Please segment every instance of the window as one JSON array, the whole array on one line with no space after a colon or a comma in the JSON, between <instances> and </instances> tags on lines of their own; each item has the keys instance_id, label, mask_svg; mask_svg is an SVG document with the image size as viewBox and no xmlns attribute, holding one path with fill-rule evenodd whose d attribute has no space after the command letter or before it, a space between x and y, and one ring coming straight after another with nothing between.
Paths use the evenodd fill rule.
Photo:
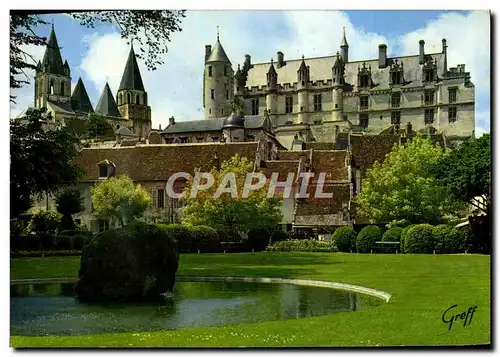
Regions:
<instances>
[{"instance_id":1,"label":"window","mask_svg":"<svg viewBox=\"0 0 500 357\"><path fill-rule=\"evenodd\" d=\"M212 77L212 66L208 66L208 76L211 77Z\"/></svg>"},{"instance_id":2,"label":"window","mask_svg":"<svg viewBox=\"0 0 500 357\"><path fill-rule=\"evenodd\" d=\"M455 122L457 118L457 107L449 107L448 110L448 119L450 123Z\"/></svg>"},{"instance_id":3,"label":"window","mask_svg":"<svg viewBox=\"0 0 500 357\"><path fill-rule=\"evenodd\" d=\"M392 93L391 100L391 107L394 108L398 108L400 107L401 99L401 93L397 92L399 93Z\"/></svg>"},{"instance_id":4,"label":"window","mask_svg":"<svg viewBox=\"0 0 500 357\"><path fill-rule=\"evenodd\" d=\"M214 136L213 138L212 136L212 141L214 142L218 142L219 141L219 137Z\"/></svg>"},{"instance_id":5,"label":"window","mask_svg":"<svg viewBox=\"0 0 500 357\"><path fill-rule=\"evenodd\" d=\"M293 97L291 96L289 96L285 98L285 110L286 114L291 114L293 111Z\"/></svg>"},{"instance_id":6,"label":"window","mask_svg":"<svg viewBox=\"0 0 500 357\"><path fill-rule=\"evenodd\" d=\"M255 137L254 135L247 135L247 140L250 141L254 141Z\"/></svg>"},{"instance_id":7,"label":"window","mask_svg":"<svg viewBox=\"0 0 500 357\"><path fill-rule=\"evenodd\" d=\"M63 95L64 95L65 91L63 90L65 89L64 82L61 82L60 90L60 94Z\"/></svg>"},{"instance_id":8,"label":"window","mask_svg":"<svg viewBox=\"0 0 500 357\"><path fill-rule=\"evenodd\" d=\"M226 98L228 101L229 97L229 90L226 90Z\"/></svg>"},{"instance_id":9,"label":"window","mask_svg":"<svg viewBox=\"0 0 500 357\"><path fill-rule=\"evenodd\" d=\"M99 178L107 178L108 176L108 166L103 164L104 165L99 165Z\"/></svg>"},{"instance_id":10,"label":"window","mask_svg":"<svg viewBox=\"0 0 500 357\"><path fill-rule=\"evenodd\" d=\"M424 120L425 124L432 124L434 121L434 109L426 109L425 112L425 116Z\"/></svg>"},{"instance_id":11,"label":"window","mask_svg":"<svg viewBox=\"0 0 500 357\"><path fill-rule=\"evenodd\" d=\"M322 95L320 94L315 94L314 97L314 111L317 112L322 111Z\"/></svg>"},{"instance_id":12,"label":"window","mask_svg":"<svg viewBox=\"0 0 500 357\"><path fill-rule=\"evenodd\" d=\"M224 113L224 109L222 108L220 110L222 116Z\"/></svg>"},{"instance_id":13,"label":"window","mask_svg":"<svg viewBox=\"0 0 500 357\"><path fill-rule=\"evenodd\" d=\"M402 84L402 73L400 71L396 71L392 73L392 84L399 85L397 84Z\"/></svg>"},{"instance_id":14,"label":"window","mask_svg":"<svg viewBox=\"0 0 500 357\"><path fill-rule=\"evenodd\" d=\"M187 143L189 142L189 138L187 137L182 137L180 139L182 144L183 143Z\"/></svg>"},{"instance_id":15,"label":"window","mask_svg":"<svg viewBox=\"0 0 500 357\"><path fill-rule=\"evenodd\" d=\"M105 219L100 219L98 220L99 228L99 232L101 232L109 230L109 220Z\"/></svg>"},{"instance_id":16,"label":"window","mask_svg":"<svg viewBox=\"0 0 500 357\"><path fill-rule=\"evenodd\" d=\"M140 99L139 95L136 95L136 104L140 104Z\"/></svg>"},{"instance_id":17,"label":"window","mask_svg":"<svg viewBox=\"0 0 500 357\"><path fill-rule=\"evenodd\" d=\"M152 207L157 208L164 208L165 206L165 190L163 189L152 189L151 191L152 203Z\"/></svg>"},{"instance_id":18,"label":"window","mask_svg":"<svg viewBox=\"0 0 500 357\"><path fill-rule=\"evenodd\" d=\"M197 142L204 142L204 137L198 137L196 138Z\"/></svg>"},{"instance_id":19,"label":"window","mask_svg":"<svg viewBox=\"0 0 500 357\"><path fill-rule=\"evenodd\" d=\"M227 76L227 71L228 67L226 65L224 68L224 76Z\"/></svg>"},{"instance_id":20,"label":"window","mask_svg":"<svg viewBox=\"0 0 500 357\"><path fill-rule=\"evenodd\" d=\"M364 75L359 75L359 79L360 87L369 87L369 83L370 77L368 74L362 74Z\"/></svg>"},{"instance_id":21,"label":"window","mask_svg":"<svg viewBox=\"0 0 500 357\"><path fill-rule=\"evenodd\" d=\"M368 109L368 107L369 97L367 95L363 95L361 96L360 97L360 109Z\"/></svg>"},{"instance_id":22,"label":"window","mask_svg":"<svg viewBox=\"0 0 500 357\"><path fill-rule=\"evenodd\" d=\"M209 114L211 114L211 108L209 108Z\"/></svg>"},{"instance_id":23,"label":"window","mask_svg":"<svg viewBox=\"0 0 500 357\"><path fill-rule=\"evenodd\" d=\"M129 93L127 93L127 103L130 103L131 101L131 94Z\"/></svg>"},{"instance_id":24,"label":"window","mask_svg":"<svg viewBox=\"0 0 500 357\"><path fill-rule=\"evenodd\" d=\"M163 189L158 189L158 195L157 193L158 198L158 202L157 207L160 208L164 208L165 206L165 190Z\"/></svg>"},{"instance_id":25,"label":"window","mask_svg":"<svg viewBox=\"0 0 500 357\"><path fill-rule=\"evenodd\" d=\"M211 95L211 99L214 99L215 97L215 93L214 89L211 89L211 93L210 91Z\"/></svg>"},{"instance_id":26,"label":"window","mask_svg":"<svg viewBox=\"0 0 500 357\"><path fill-rule=\"evenodd\" d=\"M430 105L434 104L434 91L432 90L426 90L425 93L424 104L426 105Z\"/></svg>"},{"instance_id":27,"label":"window","mask_svg":"<svg viewBox=\"0 0 500 357\"><path fill-rule=\"evenodd\" d=\"M359 126L363 128L367 128L368 126L368 114L360 114L359 119Z\"/></svg>"},{"instance_id":28,"label":"window","mask_svg":"<svg viewBox=\"0 0 500 357\"><path fill-rule=\"evenodd\" d=\"M54 82L52 79L50 82L49 88L49 92L50 94L54 94Z\"/></svg>"},{"instance_id":29,"label":"window","mask_svg":"<svg viewBox=\"0 0 500 357\"><path fill-rule=\"evenodd\" d=\"M426 82L430 82L434 80L434 70L433 68L429 68L424 70L424 81Z\"/></svg>"},{"instance_id":30,"label":"window","mask_svg":"<svg viewBox=\"0 0 500 357\"><path fill-rule=\"evenodd\" d=\"M399 111L394 111L392 112L391 113L391 124L395 125L399 125L400 123L401 116L401 112Z\"/></svg>"},{"instance_id":31,"label":"window","mask_svg":"<svg viewBox=\"0 0 500 357\"><path fill-rule=\"evenodd\" d=\"M258 115L259 113L259 99L252 99L252 115Z\"/></svg>"},{"instance_id":32,"label":"window","mask_svg":"<svg viewBox=\"0 0 500 357\"><path fill-rule=\"evenodd\" d=\"M456 103L457 99L457 88L449 88L449 103Z\"/></svg>"}]
</instances>

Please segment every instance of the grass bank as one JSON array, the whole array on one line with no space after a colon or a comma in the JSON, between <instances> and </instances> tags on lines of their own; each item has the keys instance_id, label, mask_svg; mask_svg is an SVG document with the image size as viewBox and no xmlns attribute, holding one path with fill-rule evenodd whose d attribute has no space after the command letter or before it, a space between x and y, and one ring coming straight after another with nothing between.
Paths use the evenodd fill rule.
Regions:
<instances>
[{"instance_id":1,"label":"grass bank","mask_svg":"<svg viewBox=\"0 0 500 357\"><path fill-rule=\"evenodd\" d=\"M324 280L355 284L386 291L392 294L391 302L368 310L340 313L318 317L281 321L159 332L111 334L80 336L60 336L38 337L11 336L12 347L236 347L240 346L257 347L350 346L402 346L490 344L490 257L479 255L397 255L317 253L263 252L259 253L225 254L194 254L182 255L178 275L220 276L243 276L297 278ZM24 258L11 260L11 279L77 276L79 265L79 257L51 257L47 258ZM453 305L458 305L453 311L460 313L472 306L478 306L470 325L457 322L450 331L442 319L443 312Z\"/></svg>"}]
</instances>

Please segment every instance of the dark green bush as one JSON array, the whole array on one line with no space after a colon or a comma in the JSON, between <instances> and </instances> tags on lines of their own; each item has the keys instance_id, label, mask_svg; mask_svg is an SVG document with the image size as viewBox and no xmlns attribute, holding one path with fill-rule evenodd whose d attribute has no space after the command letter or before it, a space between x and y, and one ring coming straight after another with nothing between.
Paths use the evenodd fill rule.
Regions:
<instances>
[{"instance_id":1,"label":"dark green bush","mask_svg":"<svg viewBox=\"0 0 500 357\"><path fill-rule=\"evenodd\" d=\"M42 246L41 239L38 235L29 235L24 237L20 237L20 250L28 251L33 250L42 250Z\"/></svg>"},{"instance_id":2,"label":"dark green bush","mask_svg":"<svg viewBox=\"0 0 500 357\"><path fill-rule=\"evenodd\" d=\"M289 251L298 252L328 252L335 251L329 243L316 240L289 240L285 241L280 241L275 243L271 245L266 248L267 251L274 251L291 252Z\"/></svg>"},{"instance_id":3,"label":"dark green bush","mask_svg":"<svg viewBox=\"0 0 500 357\"><path fill-rule=\"evenodd\" d=\"M261 251L265 249L269 245L271 237L271 233L269 229L260 228L262 229L253 230L249 231L248 236L247 245L249 250Z\"/></svg>"},{"instance_id":4,"label":"dark green bush","mask_svg":"<svg viewBox=\"0 0 500 357\"><path fill-rule=\"evenodd\" d=\"M283 231L283 230L278 229L274 231L271 236L271 243L279 242L280 241L284 241L288 240L288 233Z\"/></svg>"},{"instance_id":5,"label":"dark green bush","mask_svg":"<svg viewBox=\"0 0 500 357\"><path fill-rule=\"evenodd\" d=\"M459 229L455 228L451 228L444 238L444 248L442 252L443 253L453 254L454 253L464 252L465 241L464 240L465 238L463 234Z\"/></svg>"},{"instance_id":6,"label":"dark green bush","mask_svg":"<svg viewBox=\"0 0 500 357\"><path fill-rule=\"evenodd\" d=\"M156 226L161 229L167 232L169 236L173 238L177 242L178 246L179 252L184 253L191 252L192 250L193 237L190 229L186 226L179 224L171 224L167 225L161 224L157 224Z\"/></svg>"},{"instance_id":7,"label":"dark green bush","mask_svg":"<svg viewBox=\"0 0 500 357\"><path fill-rule=\"evenodd\" d=\"M42 248L44 250L55 250L57 244L55 235L45 234L40 236Z\"/></svg>"},{"instance_id":8,"label":"dark green bush","mask_svg":"<svg viewBox=\"0 0 500 357\"><path fill-rule=\"evenodd\" d=\"M434 236L434 227L429 224L420 224L414 226L410 228L406 234L405 242L404 247L406 253L432 253L435 245Z\"/></svg>"},{"instance_id":9,"label":"dark green bush","mask_svg":"<svg viewBox=\"0 0 500 357\"><path fill-rule=\"evenodd\" d=\"M55 235L59 225L61 219L61 215L57 213L48 211L39 211L32 215L31 220L29 221L27 229L29 233L42 236L43 235Z\"/></svg>"},{"instance_id":10,"label":"dark green bush","mask_svg":"<svg viewBox=\"0 0 500 357\"><path fill-rule=\"evenodd\" d=\"M62 250L44 251L36 250L34 251L17 251L11 252L10 257L13 258L37 257L41 257L62 256L80 256L82 251L78 250Z\"/></svg>"},{"instance_id":11,"label":"dark green bush","mask_svg":"<svg viewBox=\"0 0 500 357\"><path fill-rule=\"evenodd\" d=\"M66 230L58 232L58 235L73 236L77 235L88 236L93 236L93 233L87 230Z\"/></svg>"},{"instance_id":12,"label":"dark green bush","mask_svg":"<svg viewBox=\"0 0 500 357\"><path fill-rule=\"evenodd\" d=\"M338 228L333 232L331 239L331 244L335 247L341 252L349 252L355 248L356 233L351 226L346 226Z\"/></svg>"},{"instance_id":13,"label":"dark green bush","mask_svg":"<svg viewBox=\"0 0 500 357\"><path fill-rule=\"evenodd\" d=\"M441 225L438 225L433 228L433 232L435 245L434 249L436 250L436 253L448 253L448 247L446 247L445 240L446 242L446 237L450 232L452 228L452 227L449 226L444 224L439 224Z\"/></svg>"},{"instance_id":14,"label":"dark green bush","mask_svg":"<svg viewBox=\"0 0 500 357\"><path fill-rule=\"evenodd\" d=\"M381 229L376 226L366 226L359 232L356 241L356 248L358 252L363 253L370 252L374 242L380 241L382 234Z\"/></svg>"},{"instance_id":15,"label":"dark green bush","mask_svg":"<svg viewBox=\"0 0 500 357\"><path fill-rule=\"evenodd\" d=\"M382 241L385 242L400 242L403 229L404 228L398 227L392 227L385 231L382 237Z\"/></svg>"},{"instance_id":16,"label":"dark green bush","mask_svg":"<svg viewBox=\"0 0 500 357\"><path fill-rule=\"evenodd\" d=\"M79 275L79 280L76 287L76 292L79 298L84 301L96 302L117 301L144 301L161 299L161 293L172 291L178 266L178 253L176 241L169 234L175 230L163 230L153 225L141 224L134 224L121 228L102 232L94 237L86 244L82 253Z\"/></svg>"},{"instance_id":17,"label":"dark green bush","mask_svg":"<svg viewBox=\"0 0 500 357\"><path fill-rule=\"evenodd\" d=\"M91 236L85 235L74 235L73 237L72 235L73 249L78 250L82 250L86 243L86 242L91 240Z\"/></svg>"},{"instance_id":18,"label":"dark green bush","mask_svg":"<svg viewBox=\"0 0 500 357\"><path fill-rule=\"evenodd\" d=\"M410 225L409 225L404 228L403 229L401 233L400 246L401 252L403 252L405 251L404 248L407 232L409 231L409 229L416 225L412 224Z\"/></svg>"},{"instance_id":19,"label":"dark green bush","mask_svg":"<svg viewBox=\"0 0 500 357\"><path fill-rule=\"evenodd\" d=\"M197 226L188 227L191 231L192 237L192 248L193 252L197 252L198 250L202 253L218 252L219 243L219 237L217 231L211 227L202 225Z\"/></svg>"},{"instance_id":20,"label":"dark green bush","mask_svg":"<svg viewBox=\"0 0 500 357\"><path fill-rule=\"evenodd\" d=\"M59 235L57 237L57 250L71 250L75 249L73 246L73 236L69 236Z\"/></svg>"}]
</instances>

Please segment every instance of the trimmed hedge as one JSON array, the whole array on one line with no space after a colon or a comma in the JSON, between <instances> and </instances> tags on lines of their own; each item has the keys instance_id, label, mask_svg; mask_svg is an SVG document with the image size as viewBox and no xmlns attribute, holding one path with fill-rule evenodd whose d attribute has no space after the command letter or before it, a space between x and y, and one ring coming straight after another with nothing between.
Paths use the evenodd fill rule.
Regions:
<instances>
[{"instance_id":1,"label":"trimmed hedge","mask_svg":"<svg viewBox=\"0 0 500 357\"><path fill-rule=\"evenodd\" d=\"M266 248L267 251L294 252L331 252L335 251L329 242L324 242L316 240L289 240L285 241L280 241L275 243L271 245Z\"/></svg>"},{"instance_id":2,"label":"trimmed hedge","mask_svg":"<svg viewBox=\"0 0 500 357\"><path fill-rule=\"evenodd\" d=\"M404 228L398 227L392 227L385 231L382 237L382 241L385 242L400 242L403 229Z\"/></svg>"},{"instance_id":3,"label":"trimmed hedge","mask_svg":"<svg viewBox=\"0 0 500 357\"><path fill-rule=\"evenodd\" d=\"M447 249L445 241L446 241L446 237L451 231L452 227L449 226L445 224L441 224L434 227L433 228L433 232L435 245L434 249L435 249L437 253L448 253L448 249Z\"/></svg>"},{"instance_id":4,"label":"trimmed hedge","mask_svg":"<svg viewBox=\"0 0 500 357\"><path fill-rule=\"evenodd\" d=\"M359 232L356 241L356 248L358 252L363 253L371 252L370 251L372 247L375 242L380 240L382 235L381 229L376 226L366 226Z\"/></svg>"},{"instance_id":5,"label":"trimmed hedge","mask_svg":"<svg viewBox=\"0 0 500 357\"><path fill-rule=\"evenodd\" d=\"M434 227L429 224L420 224L412 227L407 231L405 239L404 248L405 253L432 253L435 246L434 231Z\"/></svg>"},{"instance_id":6,"label":"trimmed hedge","mask_svg":"<svg viewBox=\"0 0 500 357\"><path fill-rule=\"evenodd\" d=\"M252 230L248 232L248 236L246 244L249 250L261 251L265 249L270 243L272 233L268 229L260 228L262 229Z\"/></svg>"},{"instance_id":7,"label":"trimmed hedge","mask_svg":"<svg viewBox=\"0 0 500 357\"><path fill-rule=\"evenodd\" d=\"M169 236L173 238L177 243L179 252L184 253L192 251L193 235L189 227L185 226L181 224L171 224L167 225L163 224L155 224L156 227L163 230L167 232Z\"/></svg>"},{"instance_id":8,"label":"trimmed hedge","mask_svg":"<svg viewBox=\"0 0 500 357\"><path fill-rule=\"evenodd\" d=\"M462 232L455 228L452 228L444 238L444 248L443 253L450 253L448 254L454 253L465 252L465 238L466 238Z\"/></svg>"},{"instance_id":9,"label":"trimmed hedge","mask_svg":"<svg viewBox=\"0 0 500 357\"><path fill-rule=\"evenodd\" d=\"M87 235L59 235L55 236L49 235L42 236L34 235L28 235L30 236L11 237L11 243L10 248L12 252L23 251L47 251L70 250L82 250L85 244L91 237Z\"/></svg>"},{"instance_id":10,"label":"trimmed hedge","mask_svg":"<svg viewBox=\"0 0 500 357\"><path fill-rule=\"evenodd\" d=\"M277 242L282 241L286 241L288 238L288 233L283 231L284 230L277 229L272 233L270 242L271 244Z\"/></svg>"},{"instance_id":11,"label":"trimmed hedge","mask_svg":"<svg viewBox=\"0 0 500 357\"><path fill-rule=\"evenodd\" d=\"M219 247L219 237L217 231L211 227L202 225L198 226L188 227L192 235L192 251L195 252L199 251L203 253L217 252Z\"/></svg>"},{"instance_id":12,"label":"trimmed hedge","mask_svg":"<svg viewBox=\"0 0 500 357\"><path fill-rule=\"evenodd\" d=\"M351 226L345 226L336 229L332 235L330 244L341 252L349 252L355 248L356 234Z\"/></svg>"},{"instance_id":13,"label":"trimmed hedge","mask_svg":"<svg viewBox=\"0 0 500 357\"><path fill-rule=\"evenodd\" d=\"M81 250L57 250L55 251L17 251L11 252L10 257L13 258L20 258L41 257L65 256L80 256L82 252Z\"/></svg>"},{"instance_id":14,"label":"trimmed hedge","mask_svg":"<svg viewBox=\"0 0 500 357\"><path fill-rule=\"evenodd\" d=\"M411 224L404 228L403 229L401 233L400 244L400 248L402 252L406 251L404 249L406 238L406 236L410 228L411 229L414 225L415 227L415 224Z\"/></svg>"}]
</instances>

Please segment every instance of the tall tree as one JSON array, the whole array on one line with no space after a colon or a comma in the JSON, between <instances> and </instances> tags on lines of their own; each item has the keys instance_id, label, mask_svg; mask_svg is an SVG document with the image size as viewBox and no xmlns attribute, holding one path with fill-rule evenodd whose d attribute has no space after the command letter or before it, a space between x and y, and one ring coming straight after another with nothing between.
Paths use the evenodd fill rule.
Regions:
<instances>
[{"instance_id":1,"label":"tall tree","mask_svg":"<svg viewBox=\"0 0 500 357\"><path fill-rule=\"evenodd\" d=\"M230 239L246 239L249 231L258 229L275 228L282 218L280 207L282 201L280 197L267 198L269 183L264 184L261 188L249 192L246 198L243 194L247 173L253 173L253 164L246 158L236 155L229 160L222 163L220 169L214 168L209 173L215 178L212 186L206 190L198 191L195 197L191 197L191 191L194 184L194 178L186 184L184 196L186 201L186 206L182 212L183 223L195 225L208 225ZM218 198L215 194L221 185L229 189L234 189L234 196L229 192L222 193ZM233 173L235 179L231 182L226 179Z\"/></svg>"},{"instance_id":2,"label":"tall tree","mask_svg":"<svg viewBox=\"0 0 500 357\"><path fill-rule=\"evenodd\" d=\"M432 167L432 172L439 182L448 189L449 194L458 200L470 204L482 212L488 214L491 206L491 138L490 133L482 135L480 138L471 138L460 145L457 149L450 152L440 158Z\"/></svg>"},{"instance_id":3,"label":"tall tree","mask_svg":"<svg viewBox=\"0 0 500 357\"><path fill-rule=\"evenodd\" d=\"M72 163L72 159L78 154L79 140L73 132L63 127L59 127L54 130L47 130L43 128L51 122L51 115L43 109L28 109L22 120L10 120L10 151L11 155L10 180L10 197L11 218L17 217L31 207L31 198L36 195L56 193L63 185L75 183L82 173L81 169Z\"/></svg>"},{"instance_id":4,"label":"tall tree","mask_svg":"<svg viewBox=\"0 0 500 357\"><path fill-rule=\"evenodd\" d=\"M123 227L136 218L140 218L151 204L152 199L148 191L138 184L135 184L126 174L118 177L112 177L101 182L92 187L91 192L93 209L96 216L105 218L112 217L116 218Z\"/></svg>"},{"instance_id":5,"label":"tall tree","mask_svg":"<svg viewBox=\"0 0 500 357\"><path fill-rule=\"evenodd\" d=\"M30 82L26 70L35 69L37 64L34 58L25 48L29 45L46 45L46 38L35 33L37 26L47 24L41 15L45 14L66 13L78 20L82 26L93 28L100 23L107 23L118 27L122 37L129 43L133 41L135 47L139 49L137 57L144 59L148 69L153 70L164 63L164 55L168 50L167 44L172 33L181 31L182 18L185 17L185 11L157 10L126 10L104 11L78 11L32 10L15 10L10 13L10 88L18 88ZM13 102L15 97L11 96Z\"/></svg>"},{"instance_id":6,"label":"tall tree","mask_svg":"<svg viewBox=\"0 0 500 357\"><path fill-rule=\"evenodd\" d=\"M83 200L78 189L74 188L67 188L62 191L57 195L56 200L56 207L58 212L62 214L61 223L61 230L73 230L75 227L72 215L80 212L84 209Z\"/></svg>"},{"instance_id":7,"label":"tall tree","mask_svg":"<svg viewBox=\"0 0 500 357\"><path fill-rule=\"evenodd\" d=\"M373 221L401 224L416 223L428 223L435 224L441 222L445 214L455 213L459 209L459 205L449 196L447 190L439 184L430 171L431 166L443 157L444 153L442 149L432 144L429 139L422 137L415 137L412 141L402 146L395 146L385 159L382 164L376 163L367 172L366 178L362 180L361 191L356 201L360 213Z\"/></svg>"}]
</instances>

